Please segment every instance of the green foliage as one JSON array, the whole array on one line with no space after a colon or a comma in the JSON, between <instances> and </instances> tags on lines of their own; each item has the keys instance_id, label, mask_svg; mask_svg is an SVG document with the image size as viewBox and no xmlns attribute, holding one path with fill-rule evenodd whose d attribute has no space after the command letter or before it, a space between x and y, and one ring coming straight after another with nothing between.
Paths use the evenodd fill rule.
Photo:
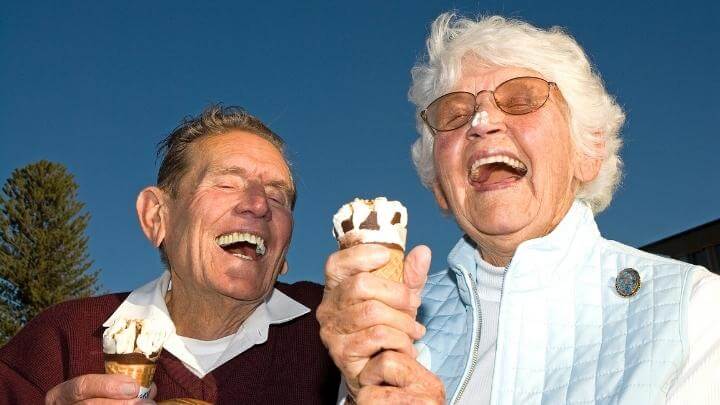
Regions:
<instances>
[{"instance_id":1,"label":"green foliage","mask_svg":"<svg viewBox=\"0 0 720 405\"><path fill-rule=\"evenodd\" d=\"M72 176L63 165L43 160L15 170L3 186L0 196L0 345L4 344L28 321L45 308L68 299L90 296L98 292L98 271L89 271L92 265L87 253L88 238L84 234L90 217L88 213L83 213L84 204L77 200L77 186Z\"/></svg>"}]
</instances>

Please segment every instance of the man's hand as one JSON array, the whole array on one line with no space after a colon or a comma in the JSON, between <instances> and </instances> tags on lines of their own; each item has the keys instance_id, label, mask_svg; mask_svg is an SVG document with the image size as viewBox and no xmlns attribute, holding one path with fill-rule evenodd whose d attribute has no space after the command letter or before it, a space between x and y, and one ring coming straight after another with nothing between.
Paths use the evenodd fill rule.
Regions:
<instances>
[{"instance_id":1,"label":"man's hand","mask_svg":"<svg viewBox=\"0 0 720 405\"><path fill-rule=\"evenodd\" d=\"M371 359L359 375L359 383L361 387L356 397L357 405L382 403L403 404L429 404L437 405L445 403L445 392L443 383L437 376L418 363L415 359L394 351L384 351Z\"/></svg>"},{"instance_id":2,"label":"man's hand","mask_svg":"<svg viewBox=\"0 0 720 405\"><path fill-rule=\"evenodd\" d=\"M326 262L326 282L323 300L317 311L317 317L321 326L320 335L335 363L343 374L351 394L355 395L360 388L358 376L372 356L383 350L394 350L411 358L417 356L412 341L419 339L425 332L425 328L414 320L420 303L420 294L425 283L430 263L430 250L424 246L418 246L407 255L404 264L404 283L399 283L370 274L372 270L382 267L389 259L389 249L380 245L362 244L333 253Z\"/></svg>"},{"instance_id":3,"label":"man's hand","mask_svg":"<svg viewBox=\"0 0 720 405\"><path fill-rule=\"evenodd\" d=\"M86 374L64 382L54 387L46 394L45 401L46 405L73 404L79 403L86 404L155 404L152 400L136 398L140 388L139 384L131 377L123 375L99 374ZM155 384L151 386L150 398L154 398L157 391Z\"/></svg>"}]
</instances>

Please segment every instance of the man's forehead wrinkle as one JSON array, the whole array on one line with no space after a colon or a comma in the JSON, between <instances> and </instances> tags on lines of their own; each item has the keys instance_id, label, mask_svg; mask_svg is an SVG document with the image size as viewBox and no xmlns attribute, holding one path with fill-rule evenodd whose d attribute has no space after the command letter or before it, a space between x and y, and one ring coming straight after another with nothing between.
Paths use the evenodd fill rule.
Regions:
<instances>
[{"instance_id":1,"label":"man's forehead wrinkle","mask_svg":"<svg viewBox=\"0 0 720 405\"><path fill-rule=\"evenodd\" d=\"M208 172L212 175L236 175L245 177L254 174L245 168L238 166L209 165ZM265 180L265 184L269 186L279 187L293 192L293 187L291 179L274 178ZM256 172L257 170L252 171Z\"/></svg>"},{"instance_id":2,"label":"man's forehead wrinkle","mask_svg":"<svg viewBox=\"0 0 720 405\"><path fill-rule=\"evenodd\" d=\"M278 188L290 193L294 192L293 185L292 183L284 180L275 180L271 181L267 181L266 186Z\"/></svg>"},{"instance_id":3,"label":"man's forehead wrinkle","mask_svg":"<svg viewBox=\"0 0 720 405\"><path fill-rule=\"evenodd\" d=\"M220 164L211 164L208 168L208 172L212 174L221 174L219 175L227 174L248 175L248 170L242 167L238 166L227 166Z\"/></svg>"}]
</instances>

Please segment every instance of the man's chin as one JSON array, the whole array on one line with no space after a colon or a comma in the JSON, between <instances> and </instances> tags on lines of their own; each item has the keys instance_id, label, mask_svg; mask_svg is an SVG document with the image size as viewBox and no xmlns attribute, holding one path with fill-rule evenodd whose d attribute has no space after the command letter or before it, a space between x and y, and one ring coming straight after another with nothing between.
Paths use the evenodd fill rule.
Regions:
<instances>
[{"instance_id":1,"label":"man's chin","mask_svg":"<svg viewBox=\"0 0 720 405\"><path fill-rule=\"evenodd\" d=\"M270 288L273 282L267 279L268 274L259 266L238 265L226 267L220 279L216 281L215 290L219 293L225 296L240 300L261 300Z\"/></svg>"},{"instance_id":2,"label":"man's chin","mask_svg":"<svg viewBox=\"0 0 720 405\"><path fill-rule=\"evenodd\" d=\"M217 287L215 291L222 296L239 301L248 302L258 302L264 300L268 289L260 280L254 281L243 279L241 280L230 280L226 283Z\"/></svg>"}]
</instances>

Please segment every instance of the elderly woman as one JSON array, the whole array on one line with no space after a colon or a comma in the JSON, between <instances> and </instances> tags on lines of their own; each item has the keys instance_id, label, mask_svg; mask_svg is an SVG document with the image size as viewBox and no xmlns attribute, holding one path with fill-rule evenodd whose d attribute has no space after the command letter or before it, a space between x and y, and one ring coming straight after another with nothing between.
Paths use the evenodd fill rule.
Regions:
<instances>
[{"instance_id":1,"label":"elderly woman","mask_svg":"<svg viewBox=\"0 0 720 405\"><path fill-rule=\"evenodd\" d=\"M422 182L432 190L441 209L452 214L464 233L448 257L448 266L424 279L430 252L422 246L408 253L404 285L383 280L368 273L388 259L383 246L362 246L335 253L328 259L326 295L318 312L322 338L344 375L349 395L359 402L395 401L466 404L649 403L720 403L720 317L710 306L720 307L720 278L700 267L657 256L602 238L593 216L607 207L620 178L619 131L625 118L621 109L608 93L579 45L560 29L541 30L528 24L495 16L474 21L443 13L433 24L427 43L429 58L414 68L410 99L417 105L419 137L411 151Z\"/></svg>"}]
</instances>

